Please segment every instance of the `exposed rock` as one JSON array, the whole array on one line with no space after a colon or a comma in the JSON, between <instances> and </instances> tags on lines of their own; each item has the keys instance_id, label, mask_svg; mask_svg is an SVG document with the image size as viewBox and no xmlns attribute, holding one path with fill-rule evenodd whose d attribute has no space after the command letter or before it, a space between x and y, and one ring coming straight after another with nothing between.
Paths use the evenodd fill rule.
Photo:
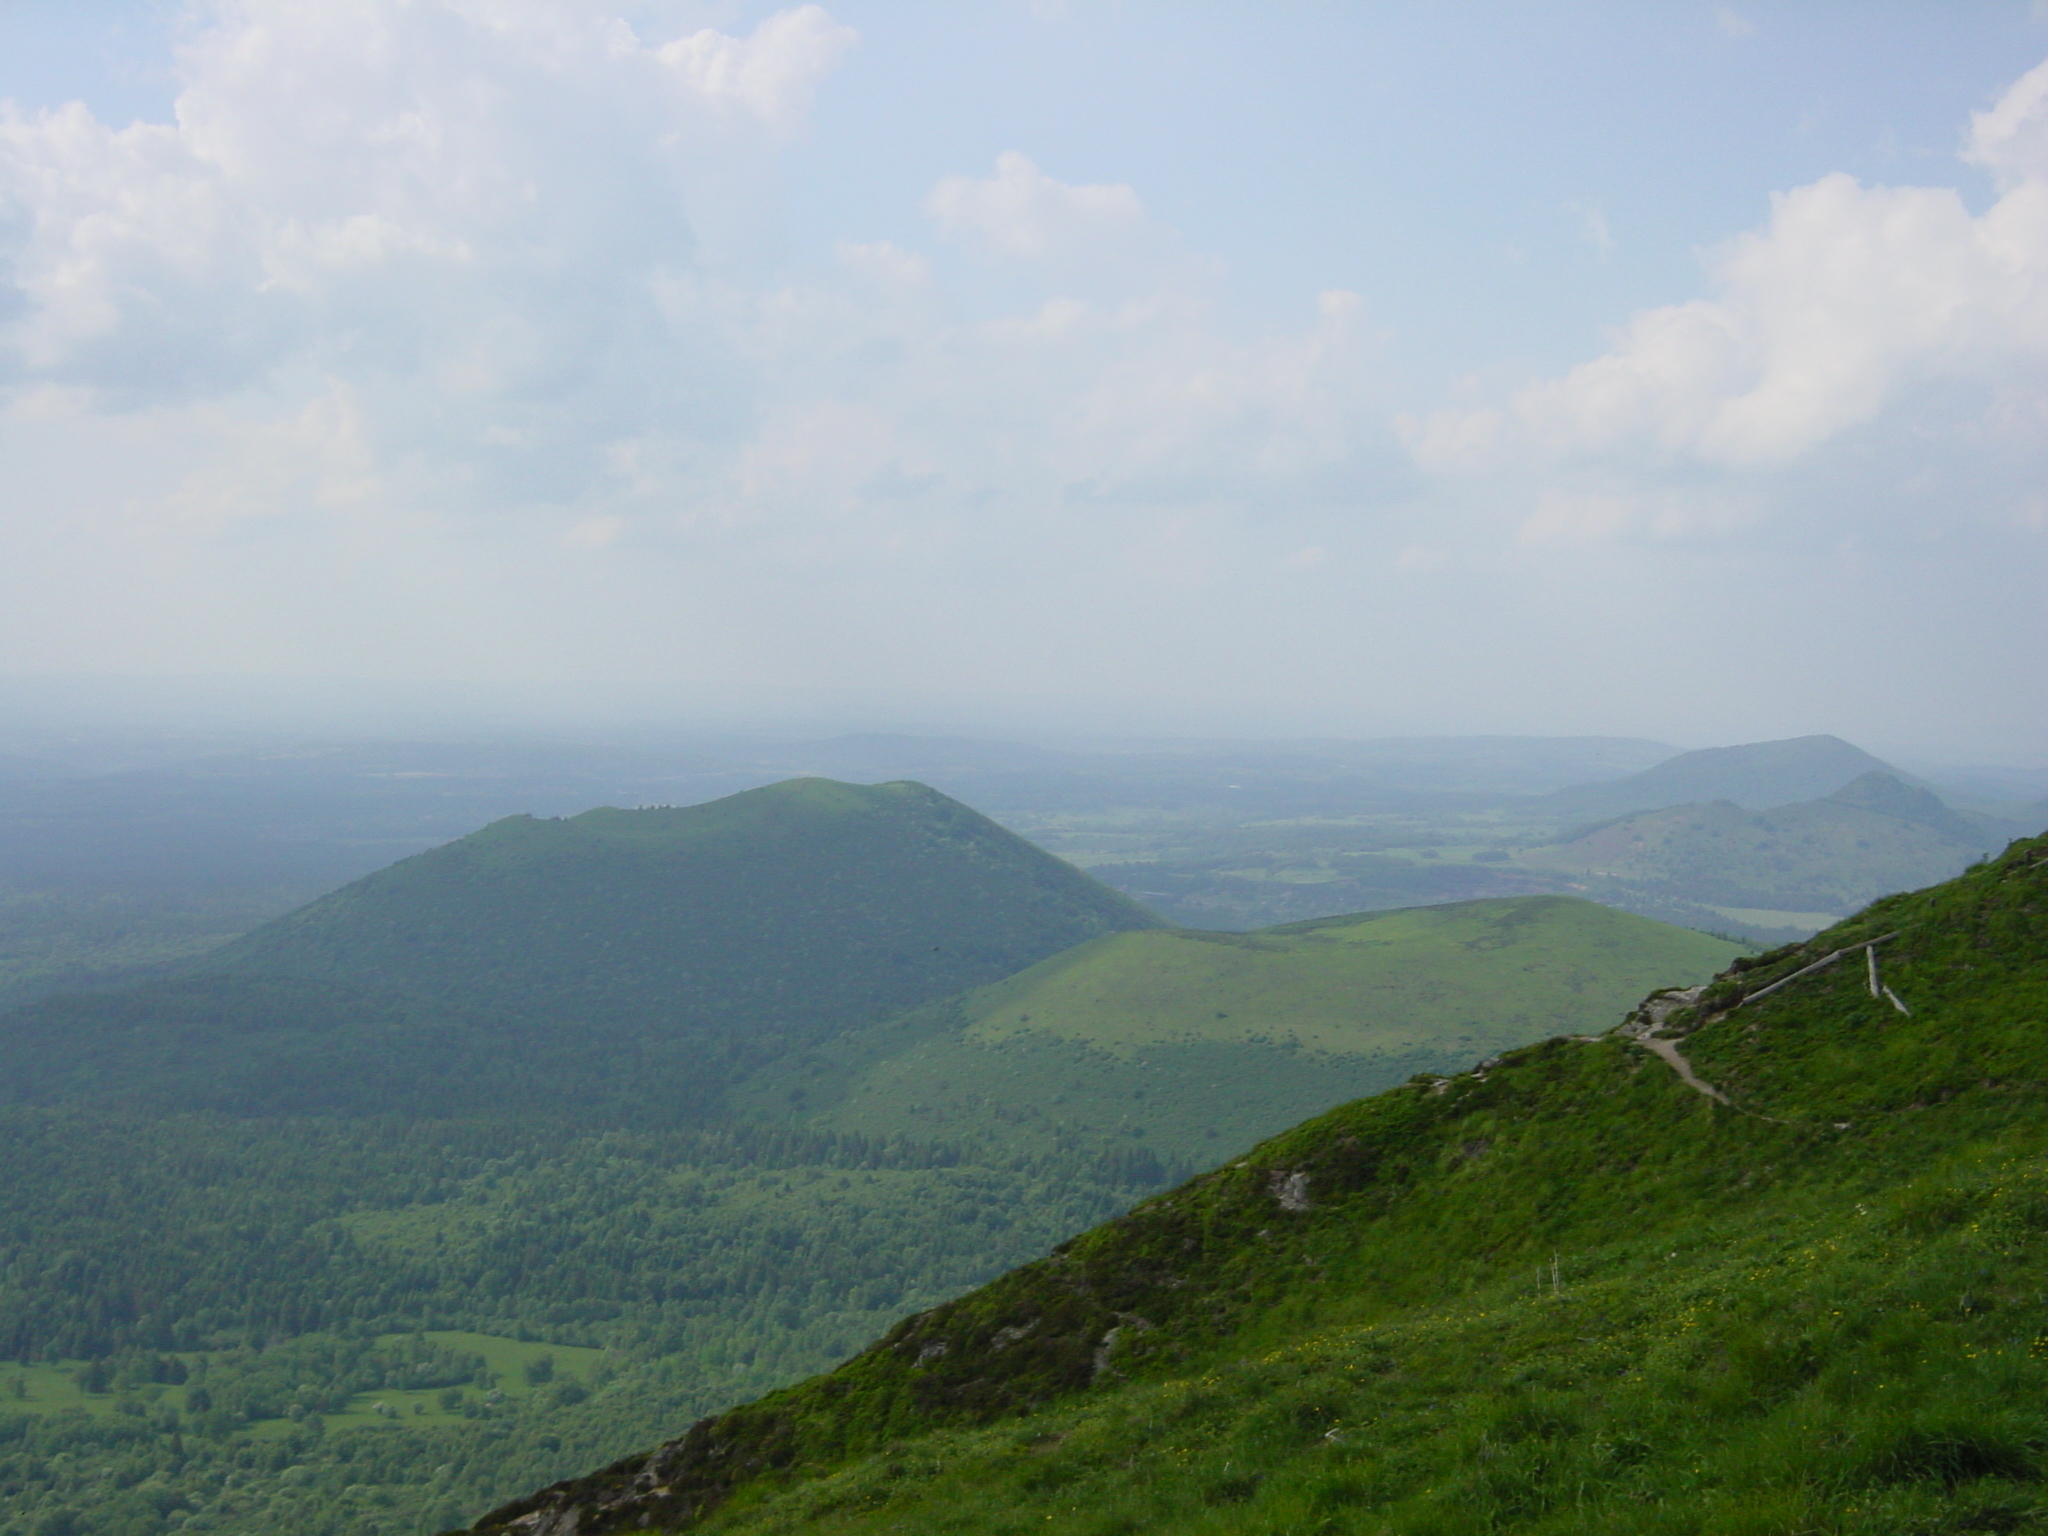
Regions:
<instances>
[{"instance_id":1,"label":"exposed rock","mask_svg":"<svg viewBox=\"0 0 2048 1536\"><path fill-rule=\"evenodd\" d=\"M1276 1169L1269 1174L1269 1189L1283 1210L1295 1212L1306 1212L1312 1208L1308 1195L1309 1177L1307 1172Z\"/></svg>"}]
</instances>

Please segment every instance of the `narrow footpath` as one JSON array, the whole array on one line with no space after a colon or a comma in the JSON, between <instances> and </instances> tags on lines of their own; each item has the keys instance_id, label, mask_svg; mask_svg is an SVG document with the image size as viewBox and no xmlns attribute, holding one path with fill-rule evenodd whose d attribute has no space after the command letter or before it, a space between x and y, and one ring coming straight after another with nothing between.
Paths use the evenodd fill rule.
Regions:
<instances>
[{"instance_id":1,"label":"narrow footpath","mask_svg":"<svg viewBox=\"0 0 2048 1536\"><path fill-rule=\"evenodd\" d=\"M1699 1093L1725 1105L1735 1107L1722 1091L1698 1077L1680 1052L1675 1040L1634 1037L1636 1042L1669 1064L1682 1082Z\"/></svg>"},{"instance_id":2,"label":"narrow footpath","mask_svg":"<svg viewBox=\"0 0 2048 1536\"><path fill-rule=\"evenodd\" d=\"M1732 1108L1736 1107L1722 1091L1697 1076L1674 1040L1656 1037L1671 1013L1696 1004L1704 988L1695 987L1660 995L1648 1001L1640 1012L1620 1028L1618 1033L1648 1050L1669 1065L1683 1083L1704 1096Z\"/></svg>"},{"instance_id":3,"label":"narrow footpath","mask_svg":"<svg viewBox=\"0 0 2048 1536\"><path fill-rule=\"evenodd\" d=\"M1725 1093L1697 1076L1674 1040L1658 1036L1671 1014L1696 1005L1705 990L1704 985L1660 994L1648 1000L1616 1033L1639 1044L1663 1060L1689 1088L1717 1102L1775 1124L1791 1124L1736 1105ZM1825 969L1859 950L1865 953L1868 991L1873 999L1882 999L1903 1016L1913 1011L1897 993L1882 981L1876 947L1899 935L1894 931L1832 952L1733 1003L1734 1009L1749 1005L1805 977Z\"/></svg>"}]
</instances>

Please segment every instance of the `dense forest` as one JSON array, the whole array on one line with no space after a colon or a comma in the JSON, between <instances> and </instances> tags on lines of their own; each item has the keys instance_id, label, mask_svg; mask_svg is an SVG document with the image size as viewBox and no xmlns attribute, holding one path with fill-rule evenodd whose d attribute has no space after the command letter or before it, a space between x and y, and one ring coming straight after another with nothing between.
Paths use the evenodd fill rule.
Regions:
<instances>
[{"instance_id":1,"label":"dense forest","mask_svg":"<svg viewBox=\"0 0 2048 1536\"><path fill-rule=\"evenodd\" d=\"M650 1423L676 1424L845 1357L897 1318L1022 1261L1180 1173L1140 1149L992 1159L972 1144L920 1144L762 1128L580 1134L566 1127L460 1122L119 1117L71 1107L0 1114L0 1357L0 1523L9 1536L74 1531L139 1536L170 1530L410 1533L437 1529L511 1491L631 1449ZM478 1351L512 1350L526 1365L494 1371ZM527 1380L534 1359L580 1362Z\"/></svg>"},{"instance_id":2,"label":"dense forest","mask_svg":"<svg viewBox=\"0 0 2048 1536\"><path fill-rule=\"evenodd\" d=\"M913 783L864 787L800 779L681 809L597 810L559 821L517 816L355 882L189 963L186 973L121 990L47 998L11 1013L0 1027L0 1103L95 1103L157 1112L194 1109L239 1114L569 1115L584 1124L669 1126L719 1116L727 1086L747 1069L834 1034L1002 977L1092 937L1161 924L1141 906L945 796Z\"/></svg>"},{"instance_id":3,"label":"dense forest","mask_svg":"<svg viewBox=\"0 0 2048 1536\"><path fill-rule=\"evenodd\" d=\"M649 1422L677 1423L843 1358L899 1316L986 1278L1184 1172L1129 1140L1066 1136L1027 1152L955 1136L833 1134L735 1119L723 1102L728 1084L778 1052L1005 975L1090 937L1158 924L1143 908L946 797L917 785L850 786L813 778L744 793L703 806L507 820L376 873L139 985L41 998L0 1021L0 1360L0 1532L421 1532L544 1478L629 1449Z\"/></svg>"}]
</instances>

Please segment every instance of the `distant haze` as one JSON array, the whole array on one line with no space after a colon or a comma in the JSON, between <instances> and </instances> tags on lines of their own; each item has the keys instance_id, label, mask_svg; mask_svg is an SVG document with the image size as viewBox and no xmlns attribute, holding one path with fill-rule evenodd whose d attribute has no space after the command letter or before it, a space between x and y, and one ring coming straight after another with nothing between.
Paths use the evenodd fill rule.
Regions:
<instances>
[{"instance_id":1,"label":"distant haze","mask_svg":"<svg viewBox=\"0 0 2048 1536\"><path fill-rule=\"evenodd\" d=\"M0 3L0 705L79 716L449 728L629 721L1009 735L1610 735L1701 746L1830 733L1886 754L1990 763L2048 757L2048 602L2048 15L2037 6L1259 6L1004 0L988 4L533 3Z\"/></svg>"}]
</instances>

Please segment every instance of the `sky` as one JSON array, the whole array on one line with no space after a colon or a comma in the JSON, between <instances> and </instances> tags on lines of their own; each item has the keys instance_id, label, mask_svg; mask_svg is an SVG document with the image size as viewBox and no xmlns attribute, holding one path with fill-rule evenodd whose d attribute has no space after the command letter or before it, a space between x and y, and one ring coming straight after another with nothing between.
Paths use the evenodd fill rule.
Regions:
<instances>
[{"instance_id":1,"label":"sky","mask_svg":"<svg viewBox=\"0 0 2048 1536\"><path fill-rule=\"evenodd\" d=\"M2017 4L1244 4L1092 0L726 5L434 0L0 4L0 677L92 686L491 690L544 711L1203 734L1631 733L1689 746L1819 732L1953 761L2048 762L2048 10Z\"/></svg>"}]
</instances>

